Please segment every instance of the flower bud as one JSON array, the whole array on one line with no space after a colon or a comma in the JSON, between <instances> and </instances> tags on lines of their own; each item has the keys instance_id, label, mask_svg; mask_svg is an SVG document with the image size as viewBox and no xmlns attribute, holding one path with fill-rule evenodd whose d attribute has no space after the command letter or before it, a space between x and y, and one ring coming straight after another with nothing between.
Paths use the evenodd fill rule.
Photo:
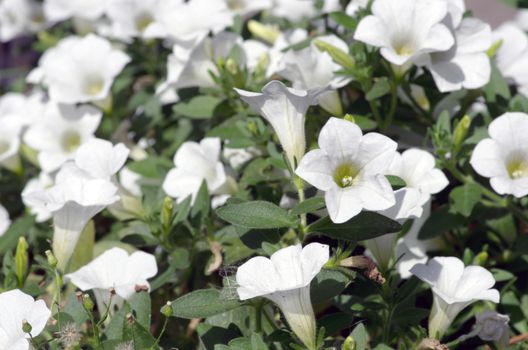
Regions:
<instances>
[{"instance_id":1,"label":"flower bud","mask_svg":"<svg viewBox=\"0 0 528 350\"><path fill-rule=\"evenodd\" d=\"M172 224L172 216L174 201L171 197L167 196L166 196L163 202L163 205L161 213L161 222L164 229L166 230L170 229L170 228Z\"/></svg>"},{"instance_id":2,"label":"flower bud","mask_svg":"<svg viewBox=\"0 0 528 350\"><path fill-rule=\"evenodd\" d=\"M47 250L46 252L45 250L46 257L47 255L47 260L49 264L52 268L55 268L57 265L58 261L54 255L51 250Z\"/></svg>"},{"instance_id":3,"label":"flower bud","mask_svg":"<svg viewBox=\"0 0 528 350\"><path fill-rule=\"evenodd\" d=\"M454 131L453 138L453 143L455 151L461 150L460 149L468 133L469 129L471 125L471 118L467 115L465 115L457 124Z\"/></svg>"},{"instance_id":4,"label":"flower bud","mask_svg":"<svg viewBox=\"0 0 528 350\"><path fill-rule=\"evenodd\" d=\"M19 287L23 287L27 275L28 269L28 246L27 242L24 237L20 237L18 243L16 250L15 259L15 268L17 281Z\"/></svg>"},{"instance_id":5,"label":"flower bud","mask_svg":"<svg viewBox=\"0 0 528 350\"><path fill-rule=\"evenodd\" d=\"M165 305L161 308L161 312L164 316L169 317L171 317L173 314L172 303L169 301L167 301L166 305Z\"/></svg>"},{"instance_id":6,"label":"flower bud","mask_svg":"<svg viewBox=\"0 0 528 350\"><path fill-rule=\"evenodd\" d=\"M30 323L26 320L23 320L22 325L22 329L24 333L31 333L32 329L32 327Z\"/></svg>"},{"instance_id":7,"label":"flower bud","mask_svg":"<svg viewBox=\"0 0 528 350\"><path fill-rule=\"evenodd\" d=\"M486 53L489 58L493 58L502 45L503 44L503 40L501 39L493 43L491 47L488 49Z\"/></svg>"},{"instance_id":8,"label":"flower bud","mask_svg":"<svg viewBox=\"0 0 528 350\"><path fill-rule=\"evenodd\" d=\"M345 114L343 118L344 119L350 122L355 123L355 119L353 115L349 114Z\"/></svg>"},{"instance_id":9,"label":"flower bud","mask_svg":"<svg viewBox=\"0 0 528 350\"><path fill-rule=\"evenodd\" d=\"M473 261L473 264L481 266L485 266L489 256L487 252L483 251L485 252L480 252L480 253L476 255Z\"/></svg>"},{"instance_id":10,"label":"flower bud","mask_svg":"<svg viewBox=\"0 0 528 350\"><path fill-rule=\"evenodd\" d=\"M82 298L83 306L86 310L91 311L94 309L94 303L88 294L83 294Z\"/></svg>"},{"instance_id":11,"label":"flower bud","mask_svg":"<svg viewBox=\"0 0 528 350\"><path fill-rule=\"evenodd\" d=\"M356 344L355 340L352 336L348 336L345 340L342 346L342 350L356 350Z\"/></svg>"},{"instance_id":12,"label":"flower bud","mask_svg":"<svg viewBox=\"0 0 528 350\"><path fill-rule=\"evenodd\" d=\"M271 44L273 44L280 34L280 31L274 27L269 25L265 25L255 20L250 20L248 23L248 29L254 36L263 40Z\"/></svg>"},{"instance_id":13,"label":"flower bud","mask_svg":"<svg viewBox=\"0 0 528 350\"><path fill-rule=\"evenodd\" d=\"M321 51L328 53L335 62L343 67L347 69L354 70L356 66L355 60L350 55L339 48L329 43L319 39L313 40L313 42L317 48Z\"/></svg>"}]
</instances>

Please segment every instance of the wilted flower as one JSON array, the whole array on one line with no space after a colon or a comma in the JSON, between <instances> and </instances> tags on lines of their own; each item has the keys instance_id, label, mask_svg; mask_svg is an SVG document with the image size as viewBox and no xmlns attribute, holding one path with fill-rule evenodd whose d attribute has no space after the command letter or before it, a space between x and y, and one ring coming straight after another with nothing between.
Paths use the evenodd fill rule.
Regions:
<instances>
[{"instance_id":1,"label":"wilted flower","mask_svg":"<svg viewBox=\"0 0 528 350\"><path fill-rule=\"evenodd\" d=\"M189 141L182 144L174 156L174 163L176 167L170 170L163 183L163 188L166 193L180 202L191 196L193 203L204 180L211 195L228 195L232 193L229 189L230 181L220 160L221 142L219 138L205 138L199 143Z\"/></svg>"},{"instance_id":2,"label":"wilted flower","mask_svg":"<svg viewBox=\"0 0 528 350\"><path fill-rule=\"evenodd\" d=\"M35 300L30 296L17 289L0 293L0 310L3 310L0 314L0 349L19 350L26 350L30 349L30 345L29 338L38 336L43 331L50 316L51 312L48 308L43 300ZM23 327L24 323L30 325L31 332L24 332Z\"/></svg>"},{"instance_id":3,"label":"wilted flower","mask_svg":"<svg viewBox=\"0 0 528 350\"><path fill-rule=\"evenodd\" d=\"M123 52L112 47L110 41L89 33L86 37L71 36L61 40L56 46L47 50L40 59L38 68L34 69L28 77L28 81L35 83L43 82L48 88L51 99L61 103L74 103L96 101L101 101L108 97L115 78L130 61L130 57Z\"/></svg>"},{"instance_id":4,"label":"wilted flower","mask_svg":"<svg viewBox=\"0 0 528 350\"><path fill-rule=\"evenodd\" d=\"M363 209L377 211L388 209L395 204L394 194L390 184L384 175L395 154L397 144L387 137L377 133L370 133L363 135L361 129L355 124L342 119L331 118L322 129L319 135L318 142L320 149L311 151L305 155L296 171L297 175L320 190L324 191L326 206L332 221L336 223L343 223L360 213Z\"/></svg>"},{"instance_id":5,"label":"wilted flower","mask_svg":"<svg viewBox=\"0 0 528 350\"><path fill-rule=\"evenodd\" d=\"M275 131L292 167L296 165L304 155L306 146L305 131L305 115L309 107L317 103L317 97L328 90L325 88L305 91L289 88L279 81L272 81L263 87L262 93L258 93L237 89L235 89L244 101L249 104L254 111L258 113L270 123Z\"/></svg>"},{"instance_id":6,"label":"wilted flower","mask_svg":"<svg viewBox=\"0 0 528 350\"><path fill-rule=\"evenodd\" d=\"M274 253L269 259L264 257L254 257L239 267L236 274L236 280L239 286L237 292L241 301L257 297L265 297L278 305L292 330L306 346L310 350L315 349L316 333L316 323L310 296L310 283L329 259L329 246L312 242L303 248L299 245L283 248Z\"/></svg>"},{"instance_id":7,"label":"wilted flower","mask_svg":"<svg viewBox=\"0 0 528 350\"><path fill-rule=\"evenodd\" d=\"M11 221L9 217L9 214L5 208L1 204L0 207L0 236L2 236L7 230L10 226L11 225Z\"/></svg>"},{"instance_id":8,"label":"wilted flower","mask_svg":"<svg viewBox=\"0 0 528 350\"><path fill-rule=\"evenodd\" d=\"M491 289L495 283L495 280L490 272L484 268L479 266L472 266L464 267L464 263L460 259L453 257L435 257L426 264L417 264L411 269L411 273L430 285L433 292L433 304L429 319L429 337L440 340L458 314L466 307L476 301L481 300L487 300L498 304L500 297L499 292L495 289Z\"/></svg>"},{"instance_id":9,"label":"wilted flower","mask_svg":"<svg viewBox=\"0 0 528 350\"><path fill-rule=\"evenodd\" d=\"M375 0L372 5L372 15L366 17L361 20L356 30L354 38L373 46L381 48L381 55L387 60L397 66L406 66L410 64L422 64L429 53L449 50L455 42L453 36L448 28L442 21L447 15L448 8L446 0L401 0L397 1L387 0Z\"/></svg>"},{"instance_id":10,"label":"wilted flower","mask_svg":"<svg viewBox=\"0 0 528 350\"><path fill-rule=\"evenodd\" d=\"M24 140L26 144L38 152L38 159L41 169L46 172L52 172L56 170L67 161L73 159L78 147L93 138L95 132L99 126L102 117L102 113L94 107L88 106L63 105L51 102L48 102L41 120L34 123L27 131L24 135Z\"/></svg>"},{"instance_id":11,"label":"wilted flower","mask_svg":"<svg viewBox=\"0 0 528 350\"><path fill-rule=\"evenodd\" d=\"M75 272L65 275L65 278L72 282L76 286L83 291L93 290L99 311L102 315L108 307L112 312L115 305L119 308L122 304L136 293L136 285L146 286L149 287L148 279L154 277L158 271L156 260L154 256L141 251L137 251L129 255L129 253L123 249L115 247L106 251L92 261ZM111 297L110 288L115 289L115 295Z\"/></svg>"},{"instance_id":12,"label":"wilted flower","mask_svg":"<svg viewBox=\"0 0 528 350\"><path fill-rule=\"evenodd\" d=\"M479 175L490 178L491 187L498 193L502 195L510 194L519 198L528 195L528 141L526 137L526 132L528 129L528 115L524 113L505 113L491 122L488 128L489 138L481 140L474 149L470 162L472 166Z\"/></svg>"}]
</instances>

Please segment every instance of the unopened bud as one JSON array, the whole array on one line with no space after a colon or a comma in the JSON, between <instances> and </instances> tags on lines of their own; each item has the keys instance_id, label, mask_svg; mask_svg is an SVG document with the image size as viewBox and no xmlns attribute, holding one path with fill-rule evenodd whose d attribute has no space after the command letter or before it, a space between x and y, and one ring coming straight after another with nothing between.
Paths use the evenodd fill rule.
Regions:
<instances>
[{"instance_id":1,"label":"unopened bud","mask_svg":"<svg viewBox=\"0 0 528 350\"><path fill-rule=\"evenodd\" d=\"M493 58L502 45L504 40L500 39L498 40L492 44L492 46L488 49L486 53L489 58Z\"/></svg>"},{"instance_id":2,"label":"unopened bud","mask_svg":"<svg viewBox=\"0 0 528 350\"><path fill-rule=\"evenodd\" d=\"M328 53L333 60L338 64L347 69L354 70L356 66L355 60L348 53L333 45L323 40L319 39L315 39L313 42L320 51Z\"/></svg>"},{"instance_id":3,"label":"unopened bud","mask_svg":"<svg viewBox=\"0 0 528 350\"><path fill-rule=\"evenodd\" d=\"M355 123L355 119L353 115L349 114L345 114L345 117L344 115L343 119L353 123Z\"/></svg>"},{"instance_id":4,"label":"unopened bud","mask_svg":"<svg viewBox=\"0 0 528 350\"><path fill-rule=\"evenodd\" d=\"M171 317L173 314L172 304L170 301L166 301L168 302L161 308L161 312L164 316L169 317Z\"/></svg>"},{"instance_id":5,"label":"unopened bud","mask_svg":"<svg viewBox=\"0 0 528 350\"><path fill-rule=\"evenodd\" d=\"M88 294L83 294L82 298L83 306L86 310L91 311L94 309L94 303Z\"/></svg>"},{"instance_id":6,"label":"unopened bud","mask_svg":"<svg viewBox=\"0 0 528 350\"><path fill-rule=\"evenodd\" d=\"M280 35L280 31L274 27L269 25L265 25L255 20L250 20L248 23L248 29L251 33L255 37L259 38L271 44L273 44Z\"/></svg>"},{"instance_id":7,"label":"unopened bud","mask_svg":"<svg viewBox=\"0 0 528 350\"><path fill-rule=\"evenodd\" d=\"M15 257L15 268L17 281L20 288L23 287L27 275L28 269L28 246L27 242L24 237L20 237L17 245Z\"/></svg>"},{"instance_id":8,"label":"unopened bud","mask_svg":"<svg viewBox=\"0 0 528 350\"><path fill-rule=\"evenodd\" d=\"M172 215L174 203L174 200L170 197L166 196L163 202L163 205L161 213L161 220L163 228L167 230L171 228L172 222Z\"/></svg>"},{"instance_id":9,"label":"unopened bud","mask_svg":"<svg viewBox=\"0 0 528 350\"><path fill-rule=\"evenodd\" d=\"M238 66L234 59L230 58L228 58L225 64L226 70L233 75L234 75L238 74L239 70Z\"/></svg>"},{"instance_id":10,"label":"unopened bud","mask_svg":"<svg viewBox=\"0 0 528 350\"><path fill-rule=\"evenodd\" d=\"M473 264L480 266L485 266L488 259L489 255L488 253L484 251L485 252L479 252L481 253L477 254L473 260Z\"/></svg>"},{"instance_id":11,"label":"unopened bud","mask_svg":"<svg viewBox=\"0 0 528 350\"><path fill-rule=\"evenodd\" d=\"M462 145L462 144L466 138L468 132L471 125L471 118L467 115L465 115L457 124L454 131L453 138L453 143L456 151L458 151Z\"/></svg>"},{"instance_id":12,"label":"unopened bud","mask_svg":"<svg viewBox=\"0 0 528 350\"><path fill-rule=\"evenodd\" d=\"M49 264L52 268L55 268L57 265L58 261L54 255L51 250L46 250L45 253L47 257L47 260Z\"/></svg>"},{"instance_id":13,"label":"unopened bud","mask_svg":"<svg viewBox=\"0 0 528 350\"><path fill-rule=\"evenodd\" d=\"M342 260L339 264L343 267L348 267L352 268L363 269L366 277L379 284L385 283L385 279L380 272L377 265L373 260L365 256L362 255L358 256L353 256Z\"/></svg>"},{"instance_id":14,"label":"unopened bud","mask_svg":"<svg viewBox=\"0 0 528 350\"><path fill-rule=\"evenodd\" d=\"M32 329L32 327L30 323L26 320L23 320L22 323L22 329L24 333L31 333Z\"/></svg>"},{"instance_id":15,"label":"unopened bud","mask_svg":"<svg viewBox=\"0 0 528 350\"><path fill-rule=\"evenodd\" d=\"M356 350L356 344L355 340L352 336L348 336L345 340L342 346L342 350Z\"/></svg>"}]
</instances>

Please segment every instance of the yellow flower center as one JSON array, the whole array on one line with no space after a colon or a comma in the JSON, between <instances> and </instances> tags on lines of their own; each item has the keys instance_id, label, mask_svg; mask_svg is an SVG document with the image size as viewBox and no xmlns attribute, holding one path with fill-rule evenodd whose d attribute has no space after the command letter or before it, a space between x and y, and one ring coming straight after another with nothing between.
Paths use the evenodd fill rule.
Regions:
<instances>
[{"instance_id":1,"label":"yellow flower center","mask_svg":"<svg viewBox=\"0 0 528 350\"><path fill-rule=\"evenodd\" d=\"M359 174L359 170L354 165L349 163L339 165L335 170L334 175L334 180L337 185L342 188L350 187L357 182L357 175Z\"/></svg>"},{"instance_id":2,"label":"yellow flower center","mask_svg":"<svg viewBox=\"0 0 528 350\"><path fill-rule=\"evenodd\" d=\"M403 56L408 56L412 55L414 51L409 45L405 44L401 45L400 45L395 48L398 55Z\"/></svg>"},{"instance_id":3,"label":"yellow flower center","mask_svg":"<svg viewBox=\"0 0 528 350\"><path fill-rule=\"evenodd\" d=\"M61 145L64 151L70 153L74 151L80 146L81 142L81 138L80 134L76 131L72 130L67 130L69 131L64 132L61 138Z\"/></svg>"},{"instance_id":4,"label":"yellow flower center","mask_svg":"<svg viewBox=\"0 0 528 350\"><path fill-rule=\"evenodd\" d=\"M86 93L91 96L95 96L101 93L103 89L104 85L104 81L102 78L98 77L94 77L87 80L84 87L85 93Z\"/></svg>"},{"instance_id":5,"label":"yellow flower center","mask_svg":"<svg viewBox=\"0 0 528 350\"><path fill-rule=\"evenodd\" d=\"M508 163L507 168L508 173L510 177L510 178L515 179L523 178L524 177L528 177L528 162L524 161L515 160Z\"/></svg>"},{"instance_id":6,"label":"yellow flower center","mask_svg":"<svg viewBox=\"0 0 528 350\"><path fill-rule=\"evenodd\" d=\"M153 18L151 14L147 13L142 13L137 16L135 20L136 28L137 28L139 32L143 32L153 21Z\"/></svg>"}]
</instances>

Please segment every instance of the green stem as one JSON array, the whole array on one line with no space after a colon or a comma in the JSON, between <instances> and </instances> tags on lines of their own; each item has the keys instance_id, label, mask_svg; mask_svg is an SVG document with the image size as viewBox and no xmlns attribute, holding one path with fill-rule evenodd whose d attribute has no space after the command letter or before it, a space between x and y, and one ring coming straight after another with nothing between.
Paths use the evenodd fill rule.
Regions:
<instances>
[{"instance_id":1,"label":"green stem","mask_svg":"<svg viewBox=\"0 0 528 350\"><path fill-rule=\"evenodd\" d=\"M274 330L278 330L279 329L272 317L269 314L265 308L263 308L262 311L263 314L266 319L271 326Z\"/></svg>"},{"instance_id":2,"label":"green stem","mask_svg":"<svg viewBox=\"0 0 528 350\"><path fill-rule=\"evenodd\" d=\"M255 330L257 333L261 333L262 331L262 315L263 307L265 303L263 302L258 302L255 306Z\"/></svg>"},{"instance_id":3,"label":"green stem","mask_svg":"<svg viewBox=\"0 0 528 350\"><path fill-rule=\"evenodd\" d=\"M387 117L384 121L381 130L385 132L392 123L396 112L397 107L398 97L397 90L399 83L397 79L395 79L391 84L391 97L390 106Z\"/></svg>"},{"instance_id":4,"label":"green stem","mask_svg":"<svg viewBox=\"0 0 528 350\"><path fill-rule=\"evenodd\" d=\"M301 204L305 199L304 184L303 180L298 177L294 175L293 181L298 193L299 204ZM300 240L303 241L304 239L306 229L307 225L307 215L306 213L302 213L301 215L300 213L300 226L299 230Z\"/></svg>"},{"instance_id":5,"label":"green stem","mask_svg":"<svg viewBox=\"0 0 528 350\"><path fill-rule=\"evenodd\" d=\"M154 343L150 348L150 349L154 349L159 343L160 340L164 333L165 333L166 329L169 320L168 316L167 318L166 316L163 324L162 329L159 335L156 339Z\"/></svg>"}]
</instances>

